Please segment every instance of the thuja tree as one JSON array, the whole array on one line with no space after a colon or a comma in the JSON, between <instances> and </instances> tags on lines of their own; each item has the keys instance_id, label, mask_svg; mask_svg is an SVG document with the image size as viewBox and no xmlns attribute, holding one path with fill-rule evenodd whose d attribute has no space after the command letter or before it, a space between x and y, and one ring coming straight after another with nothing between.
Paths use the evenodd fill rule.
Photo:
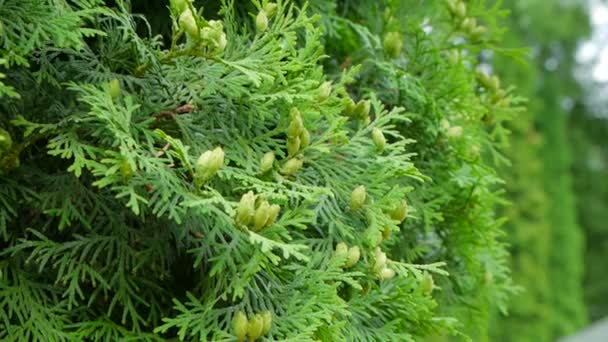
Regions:
<instances>
[{"instance_id":1,"label":"thuja tree","mask_svg":"<svg viewBox=\"0 0 608 342\"><path fill-rule=\"evenodd\" d=\"M593 69L590 65L578 65L576 79L582 83L584 101L580 99L576 102L568 121L569 137L572 144L573 168L573 178L576 195L578 221L584 231L585 241L585 251L584 290L585 302L589 319L593 321L600 320L608 315L608 282L606 278L607 274L601 266L601 260L605 260L608 255L608 233L606 204L608 196L608 185L605 181L608 170L606 166L607 157L606 140L608 133L608 121L604 115L605 101L600 97L590 100L596 88L603 89L604 83L595 80L589 75ZM595 106L599 102L601 107Z\"/></svg>"},{"instance_id":2,"label":"thuja tree","mask_svg":"<svg viewBox=\"0 0 608 342\"><path fill-rule=\"evenodd\" d=\"M605 140L608 135L608 123L604 117L595 117L593 113L589 113L587 108L581 106L569 122L574 129L570 132L573 145L574 166L573 170L577 201L578 218L585 235L585 263L584 292L587 311L590 320L598 320L606 317L608 309L606 272L601 268L601 260L605 260L608 252L607 243L608 231L605 224L607 215L606 206L608 195L608 186L605 181L599 181L607 178L606 160L607 156Z\"/></svg>"},{"instance_id":3,"label":"thuja tree","mask_svg":"<svg viewBox=\"0 0 608 342\"><path fill-rule=\"evenodd\" d=\"M552 228L548 213L551 202L544 185L543 178L548 177L543 160L542 146L545 142L542 134L535 125L535 117L542 108L542 102L531 96L526 104L526 111L510 122L508 126L511 132L510 143L507 153L512 165L501 170L506 182L507 197L512 204L504 207L504 214L509 219L505 226L510 246L510 266L514 282L523 289L511 298L508 316L495 312L490 329L491 341L553 341L551 318L553 310L550 303L552 286L549 280L550 267L549 260ZM494 60L502 79L516 85L519 93L530 95L534 93L537 80L541 72L530 58L525 59L525 63L494 56ZM511 44L522 46L526 44L522 39L519 29L522 13L513 11L506 22L513 27L505 40Z\"/></svg>"},{"instance_id":4,"label":"thuja tree","mask_svg":"<svg viewBox=\"0 0 608 342\"><path fill-rule=\"evenodd\" d=\"M486 339L488 322L488 307L503 307L506 294L513 290L504 264L506 252L500 240L502 221L494 215L495 206L500 200L500 180L492 166L506 162L500 150L506 141L504 123L520 109L516 106L520 101L508 86L502 86L498 78L487 74L492 68L485 56L494 51L510 57L519 51L495 48L503 33L495 21L504 14L498 7L487 8L484 2L439 1L426 3L421 7L417 1L344 1L334 2L320 0L311 2L311 7L319 13L330 13L324 17L326 46L331 58L325 62L327 69L337 75L348 65L362 65L352 92L362 94L373 90L387 106L407 108L407 120L397 126L404 136L415 140L410 147L416 154L412 159L420 171L429 178L407 196L416 211L401 229L390 251L396 258L423 263L444 261L450 276L435 278L441 289L437 296L440 313L459 318L467 332L477 340Z\"/></svg>"},{"instance_id":5,"label":"thuja tree","mask_svg":"<svg viewBox=\"0 0 608 342\"><path fill-rule=\"evenodd\" d=\"M67 340L181 340L398 341L467 333L484 334L473 326L485 320L490 306L502 303L511 288L495 205L500 201L500 182L492 166L504 159L499 150L507 135L502 123L514 114L509 102L518 102L497 78L476 70L480 51L494 46L501 33L494 23L499 11L480 2L440 1L423 6L415 1L302 3L257 1L221 2L71 1L5 1L0 3L2 70L0 117L0 337L4 340L60 341Z\"/></svg>"},{"instance_id":6,"label":"thuja tree","mask_svg":"<svg viewBox=\"0 0 608 342\"><path fill-rule=\"evenodd\" d=\"M586 317L583 296L583 259L582 232L576 221L573 180L571 173L572 160L567 130L571 129L568 123L568 114L576 122L581 115L581 106L563 107L564 103L580 101L581 91L572 74L577 41L587 33L587 16L580 0L562 4L543 1L514 1L509 3L512 13L508 21L511 31L508 39L519 45L535 46L537 54L530 54L525 70L506 61L497 61L500 71L517 85L518 91L529 98L529 114L512 122L513 130L511 158L514 166L507 170L509 195L518 205L510 207L507 212L511 222L507 228L512 244L511 255L513 278L526 289L513 298L509 316L497 316L492 335L495 341L554 341L560 337L574 332L585 324ZM557 19L550 21L540 19L548 15ZM579 206L589 207L591 202L579 202ZM515 328L519 333L514 336Z\"/></svg>"}]
</instances>

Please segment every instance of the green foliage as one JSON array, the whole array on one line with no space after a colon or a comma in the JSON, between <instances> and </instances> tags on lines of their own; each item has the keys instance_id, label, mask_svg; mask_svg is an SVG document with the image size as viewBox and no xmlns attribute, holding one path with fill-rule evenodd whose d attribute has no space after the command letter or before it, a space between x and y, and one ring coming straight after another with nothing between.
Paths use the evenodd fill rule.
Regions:
<instances>
[{"instance_id":1,"label":"green foliage","mask_svg":"<svg viewBox=\"0 0 608 342\"><path fill-rule=\"evenodd\" d=\"M574 185L576 190L578 219L585 233L585 275L584 279L585 301L590 319L595 321L608 316L608 289L605 268L601 266L608 256L608 248L606 244L608 232L605 222L608 218L605 206L608 190L606 182L606 148L605 140L608 133L608 125L604 117L595 117L581 106L577 106L576 114L570 118L569 123L571 130L570 138L573 143Z\"/></svg>"},{"instance_id":2,"label":"green foliage","mask_svg":"<svg viewBox=\"0 0 608 342\"><path fill-rule=\"evenodd\" d=\"M533 46L536 51L525 68L505 60L496 61L500 73L517 85L518 91L529 98L529 113L510 123L513 133L509 155L514 167L505 169L509 199L514 203L504 213L510 218L507 227L511 244L511 262L514 281L523 287L523 291L514 298L507 317L496 315L491 329L493 341L554 341L558 338L572 333L585 325L586 317L582 291L583 277L582 232L577 222L573 183L570 145L566 132L568 125L568 114L562 106L564 99L578 100L580 90L571 72L577 40L586 33L586 15L579 4L573 2L569 5L539 1L516 1L508 3L512 11L509 22L512 33L506 38L511 44ZM555 20L543 20L549 16Z\"/></svg>"},{"instance_id":3,"label":"green foliage","mask_svg":"<svg viewBox=\"0 0 608 342\"><path fill-rule=\"evenodd\" d=\"M406 108L411 112L409 121L399 127L404 135L415 140L411 147L417 152L414 162L422 173L432 179L416 187L409 197L416 213L400 233L401 244L394 245L393 252L401 258L423 262L446 261L451 277L437 279L441 289L439 296L440 311L468 323L464 330L483 337L489 305L503 306L505 297L512 289L505 264L505 249L499 238L501 221L493 215L494 208L501 200L499 189L500 180L490 166L505 161L499 149L506 138L506 130L503 125L519 109L506 107L499 101L505 96L514 103L520 101L507 90L496 91L483 86L476 77L477 56L483 49L492 49L492 41L499 39L502 32L495 25L495 18L502 14L497 8L488 9L481 3L468 3L468 11L490 28L491 34L478 41L459 28L460 19L453 17L444 2L431 3L419 9L414 1L390 1L386 3L346 1L333 8L322 1L313 1L310 5L321 13L331 11L326 23L326 46L332 58L325 63L329 71L351 63L363 65L357 78L358 86L351 89L355 95L368 90L374 90L385 103ZM383 47L383 37L398 31L403 38L402 55L396 58Z\"/></svg>"},{"instance_id":4,"label":"green foliage","mask_svg":"<svg viewBox=\"0 0 608 342\"><path fill-rule=\"evenodd\" d=\"M522 288L511 300L507 318L498 313L494 315L490 331L491 341L553 341L549 322L553 309L550 303L551 290L552 286L549 281L549 257L551 245L550 240L552 229L548 215L550 201L542 180L547 176L542 156L543 135L534 126L535 114L539 108L539 102L532 100L527 104L528 110L510 123L511 135L510 146L507 152L512 166L503 169L508 197L511 203L504 209L504 213L509 219L505 227L510 245L510 265L514 282ZM502 59L496 64L501 66L500 71L504 78L518 84L518 92L531 94L537 72L531 64L527 67ZM513 44L523 44L518 39L513 39Z\"/></svg>"},{"instance_id":5,"label":"green foliage","mask_svg":"<svg viewBox=\"0 0 608 342\"><path fill-rule=\"evenodd\" d=\"M140 1L7 1L0 2L0 18L15 17L0 35L7 84L0 86L0 127L7 131L0 156L0 339L41 341L94 340L236 340L232 318L239 316L241 337L245 313L250 330L262 313L271 312L272 326L263 339L298 341L411 341L444 336L483 338L491 310L504 310L507 296L513 291L497 206L504 203L501 180L495 167L507 165L502 151L508 138L507 122L521 111L519 98L495 77L477 72L483 50L511 56L517 52L497 47L503 33L496 21L504 12L481 1L467 1L465 16L457 16L445 1L344 1L278 2L275 9L266 1L173 1L171 5ZM251 340L261 332L247 330Z\"/></svg>"},{"instance_id":6,"label":"green foliage","mask_svg":"<svg viewBox=\"0 0 608 342\"><path fill-rule=\"evenodd\" d=\"M91 28L83 27L83 22L91 19L101 12L102 8L95 6L96 1L77 1L71 6L64 1L10 0L4 0L0 6L0 30L0 64L9 67L13 65L21 65L26 66L35 61L28 58L30 54L40 50L53 49L70 49L79 50L84 47L83 38L98 35L104 35L103 31ZM20 95L14 89L0 81L0 96L18 97ZM0 72L0 80L6 76ZM34 77L42 75L33 75Z\"/></svg>"}]
</instances>

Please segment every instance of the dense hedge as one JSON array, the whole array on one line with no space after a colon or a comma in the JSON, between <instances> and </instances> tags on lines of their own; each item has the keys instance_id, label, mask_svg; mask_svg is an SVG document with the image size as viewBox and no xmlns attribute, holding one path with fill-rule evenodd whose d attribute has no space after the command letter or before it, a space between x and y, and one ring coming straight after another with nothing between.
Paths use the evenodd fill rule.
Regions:
<instances>
[{"instance_id":1,"label":"dense hedge","mask_svg":"<svg viewBox=\"0 0 608 342\"><path fill-rule=\"evenodd\" d=\"M491 341L516 341L521 342L552 341L553 335L549 324L553 309L550 303L552 285L549 276L552 226L548 214L550 199L545 189L543 180L547 175L542 155L542 145L546 143L543 135L535 125L535 114L539 107L539 102L533 100L527 103L528 110L520 115L508 125L511 131L510 146L507 152L512 165L502 169L507 191L506 196L511 203L503 210L508 220L505 227L510 245L510 264L514 282L521 288L510 301L508 317L498 313L493 318L491 326ZM517 92L533 95L535 82L538 72L533 63L529 63L525 66L511 61L502 59L496 62L504 79L518 85ZM513 33L508 40L514 44L524 44ZM517 20L512 19L515 24Z\"/></svg>"},{"instance_id":2,"label":"dense hedge","mask_svg":"<svg viewBox=\"0 0 608 342\"><path fill-rule=\"evenodd\" d=\"M419 0L278 2L256 1L179 1L164 2L77 0L6 0L0 3L2 70L0 132L0 339L37 341L138 339L143 340L247 340L402 341L469 335L476 340L485 338L490 312L504 308L507 295L513 291L497 206L503 201L502 182L495 168L507 166L502 150L509 135L504 123L521 111L519 97L489 73L488 51L509 55L516 52L499 47L503 31L495 21L505 13L483 1L432 1L421 4Z\"/></svg>"},{"instance_id":3,"label":"dense hedge","mask_svg":"<svg viewBox=\"0 0 608 342\"><path fill-rule=\"evenodd\" d=\"M400 127L405 136L414 140L411 148L417 154L413 159L415 164L430 180L418 186L408 198L419 213L402 231L401 239L392 249L394 255L404 259L425 263L445 260L451 277L439 280L442 290L438 296L441 313L459 318L468 334L478 340L487 334L488 307L503 307L506 293L512 290L504 263L505 255L504 247L498 239L502 222L493 215L495 206L500 199L499 179L491 166L505 161L498 148L507 140L503 122L520 109L508 106L512 102L516 105L519 99L513 98L497 84L494 90L489 83L475 66L483 61L482 51L490 52L493 41L501 38L502 30L494 26L496 20L504 14L497 8L485 8L482 2L468 4L468 11L491 28L484 36L476 37L462 29L462 19L451 13L442 0L418 7L415 1L389 1L390 7L384 8L383 2L345 1L334 7L319 1L311 5L322 13L331 13L325 25L327 33L326 47L332 59L325 63L329 69L347 63L362 64L354 89L373 90L385 104L407 108L410 121ZM404 37L403 56L388 59L382 46L392 31Z\"/></svg>"},{"instance_id":4,"label":"dense hedge","mask_svg":"<svg viewBox=\"0 0 608 342\"><path fill-rule=\"evenodd\" d=\"M573 144L574 172L574 181L577 198L577 207L579 221L585 233L585 275L584 280L585 302L590 320L598 320L608 316L608 280L604 265L604 261L608 259L608 212L605 207L608 202L608 185L605 180L608 176L608 155L605 140L608 135L608 124L605 118L593 116L593 113L582 110L571 117L569 124L572 129L570 137ZM583 105L578 108L584 109Z\"/></svg>"},{"instance_id":5,"label":"dense hedge","mask_svg":"<svg viewBox=\"0 0 608 342\"><path fill-rule=\"evenodd\" d=\"M578 120L583 111L580 105L581 90L573 75L574 58L577 44L588 32L587 16L583 1L564 3L530 0L522 0L506 3L510 9L508 42L515 45L532 47L526 67L504 60L495 62L504 78L516 86L519 93L529 98L527 115L520 116L510 124L513 132L509 154L514 166L505 170L509 198L513 203L506 212L509 222L506 227L509 236L512 268L514 281L523 287L523 291L512 299L509 317L495 316L492 336L494 341L554 341L583 327L587 319L583 299L583 232L578 222L572 171L573 163L571 145L567 132L572 129L568 119ZM579 198L578 206L586 206Z\"/></svg>"}]
</instances>

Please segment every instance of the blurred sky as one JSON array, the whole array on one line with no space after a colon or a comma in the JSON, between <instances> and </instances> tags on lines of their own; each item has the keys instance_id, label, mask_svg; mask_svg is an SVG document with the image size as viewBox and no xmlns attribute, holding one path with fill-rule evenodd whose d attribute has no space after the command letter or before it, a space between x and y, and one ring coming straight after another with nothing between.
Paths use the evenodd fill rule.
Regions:
<instances>
[{"instance_id":1,"label":"blurred sky","mask_svg":"<svg viewBox=\"0 0 608 342\"><path fill-rule=\"evenodd\" d=\"M592 31L591 36L588 40L581 42L576 57L579 65L575 70L575 75L579 82L585 89L585 101L592 115L608 119L608 107L607 103L608 95L608 1L604 0L588 0L590 17L592 26Z\"/></svg>"},{"instance_id":2,"label":"blurred sky","mask_svg":"<svg viewBox=\"0 0 608 342\"><path fill-rule=\"evenodd\" d=\"M591 39L582 43L577 54L577 59L579 63L587 65L591 67L591 72L594 79L598 82L608 82L608 6L600 0L589 0L590 4L591 19L593 27L593 31Z\"/></svg>"}]
</instances>

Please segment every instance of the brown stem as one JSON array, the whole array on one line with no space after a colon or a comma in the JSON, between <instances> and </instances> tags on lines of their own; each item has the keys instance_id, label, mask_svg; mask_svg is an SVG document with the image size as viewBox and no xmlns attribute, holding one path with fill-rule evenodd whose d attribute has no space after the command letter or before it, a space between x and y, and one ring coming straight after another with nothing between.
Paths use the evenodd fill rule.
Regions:
<instances>
[{"instance_id":1,"label":"brown stem","mask_svg":"<svg viewBox=\"0 0 608 342\"><path fill-rule=\"evenodd\" d=\"M194 105L190 104L185 104L174 109L170 110L161 111L161 112L153 114L153 116L157 119L167 118L168 119L175 119L176 116L180 114L190 113L191 112L195 109Z\"/></svg>"}]
</instances>

